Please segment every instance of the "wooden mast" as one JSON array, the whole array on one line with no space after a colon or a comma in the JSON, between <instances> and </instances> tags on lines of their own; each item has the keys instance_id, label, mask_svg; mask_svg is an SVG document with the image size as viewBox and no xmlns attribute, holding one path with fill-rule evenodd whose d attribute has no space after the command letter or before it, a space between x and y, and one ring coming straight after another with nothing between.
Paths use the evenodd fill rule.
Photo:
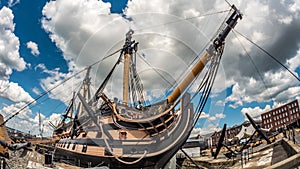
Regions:
<instances>
[{"instance_id":1,"label":"wooden mast","mask_svg":"<svg viewBox=\"0 0 300 169\"><path fill-rule=\"evenodd\" d=\"M83 79L83 83L82 92L83 98L87 99L86 96L88 93L88 97L91 97L89 96L90 90L89 92L90 88L90 83L91 85L90 79L91 81L90 74L91 66L89 66L87 70L87 71L84 81ZM83 110L83 106L80 106L80 111L78 112L83 112L84 108ZM72 119L72 116L69 118ZM87 98L89 99L91 98Z\"/></svg>"},{"instance_id":2,"label":"wooden mast","mask_svg":"<svg viewBox=\"0 0 300 169\"><path fill-rule=\"evenodd\" d=\"M127 105L129 96L129 75L130 61L131 55L127 53L127 54L124 55L124 65L123 80L123 104L126 105Z\"/></svg>"},{"instance_id":3,"label":"wooden mast","mask_svg":"<svg viewBox=\"0 0 300 169\"><path fill-rule=\"evenodd\" d=\"M226 22L227 26L222 30L218 36L210 46L207 51L200 59L195 65L185 78L184 78L167 99L168 103L174 103L187 88L199 74L213 55L216 52L221 48L223 48L225 41L225 39L229 33L235 26L237 23L237 19L242 19L242 15L234 5L233 4L232 8L234 11L231 16L230 16Z\"/></svg>"},{"instance_id":4,"label":"wooden mast","mask_svg":"<svg viewBox=\"0 0 300 169\"><path fill-rule=\"evenodd\" d=\"M123 50L124 54L124 64L123 81L123 104L126 105L128 104L129 96L129 78L130 64L131 56L133 49L132 44L136 43L134 42L136 41L131 41L132 37L132 36L134 32L133 30L128 30L130 31L126 34L126 38L125 43Z\"/></svg>"}]
</instances>

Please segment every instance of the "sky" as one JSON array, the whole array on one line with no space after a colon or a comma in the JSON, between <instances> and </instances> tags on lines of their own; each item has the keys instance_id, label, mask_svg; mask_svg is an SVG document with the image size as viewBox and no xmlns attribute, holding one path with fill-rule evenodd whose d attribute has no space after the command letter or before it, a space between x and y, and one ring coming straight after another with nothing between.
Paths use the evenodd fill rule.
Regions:
<instances>
[{"instance_id":1,"label":"sky","mask_svg":"<svg viewBox=\"0 0 300 169\"><path fill-rule=\"evenodd\" d=\"M75 1L67 0L46 1L42 0L31 2L23 0L0 0L0 112L6 119L23 107L20 114L8 122L7 126L37 135L39 130L38 119L38 112L40 112L44 126L44 135L50 136L52 132L49 121L56 125L71 98L73 92L77 90L84 75L83 73L57 88L28 107L24 106L68 77L121 48L124 43L125 34L130 29L135 30L134 39L139 42L139 47L137 59L138 63L137 68L143 82L147 97L152 103L166 97L172 86L180 81L184 72L189 69L193 59L205 49L228 14L229 6L225 0L166 0L162 1L158 0L147 1L143 0L79 0ZM199 133L203 134L219 130L225 122L228 126L240 124L246 120L244 113L248 113L256 119L260 119L260 114L278 106L299 98L300 89L298 80L280 65L263 52L240 35L240 33L253 41L267 51L294 73L298 78L300 70L300 2L296 0L255 0L249 1L229 0L229 3L236 5L243 15L243 19L236 24L235 33L231 32L227 39L219 70L209 99L196 126ZM94 66L91 73L93 91L97 88L119 56L115 55L106 59ZM121 98L121 88L122 78L120 65L105 90L108 96ZM195 86L191 86L190 92L195 91ZM160 75L164 76L163 80Z\"/></svg>"}]
</instances>

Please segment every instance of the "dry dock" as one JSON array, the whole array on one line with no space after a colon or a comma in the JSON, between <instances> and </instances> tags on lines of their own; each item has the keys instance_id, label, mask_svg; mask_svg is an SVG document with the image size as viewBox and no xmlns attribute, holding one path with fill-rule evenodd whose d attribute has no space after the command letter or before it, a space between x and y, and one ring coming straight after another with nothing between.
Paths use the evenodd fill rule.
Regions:
<instances>
[{"instance_id":1,"label":"dry dock","mask_svg":"<svg viewBox=\"0 0 300 169\"><path fill-rule=\"evenodd\" d=\"M197 164L199 166L203 168L216 169L221 168L240 169L238 168L253 169L259 169L263 168L272 169L284 169L299 168L300 164L300 148L296 138L295 142L286 138L282 138L269 145L263 144L257 147L253 148L253 153L250 151L248 156L244 156L242 161L240 155L233 159L229 159L222 155L217 158L218 159L213 159L213 157L194 157L193 159ZM182 168L187 169L198 168L191 161L186 159L183 164Z\"/></svg>"},{"instance_id":2,"label":"dry dock","mask_svg":"<svg viewBox=\"0 0 300 169\"><path fill-rule=\"evenodd\" d=\"M282 169L299 168L300 164L300 143L300 136L298 133L294 140L280 137L276 141L269 145L264 142L258 146L255 147L250 151L248 156L243 156L243 159L241 163L241 155L231 159L226 158L224 155L225 150L219 155L217 159L214 159L210 156L208 150L205 156L191 158L202 168L214 169L221 168L239 169L237 168L256 169L264 168L271 169ZM61 169L78 169L80 168L69 164L53 162L51 157L50 162L45 161L45 150L41 153L33 150L29 151L20 150L15 152L10 152L10 159L6 159L7 166L9 166L5 168L18 169L48 169L52 168ZM189 169L198 168L190 160L186 159L183 163L181 167L176 168ZM106 169L109 167L101 167ZM1 161L3 165L3 158ZM1 164L1 168L3 168Z\"/></svg>"}]
</instances>

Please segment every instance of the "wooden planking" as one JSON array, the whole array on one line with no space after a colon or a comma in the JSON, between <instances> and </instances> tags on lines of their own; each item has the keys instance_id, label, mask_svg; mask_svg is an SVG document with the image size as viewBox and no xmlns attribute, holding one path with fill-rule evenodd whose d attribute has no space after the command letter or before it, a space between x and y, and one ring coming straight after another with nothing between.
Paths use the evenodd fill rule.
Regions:
<instances>
[{"instance_id":1,"label":"wooden planking","mask_svg":"<svg viewBox=\"0 0 300 169\"><path fill-rule=\"evenodd\" d=\"M105 148L103 147L89 146L87 148L87 152L86 153L90 155L99 156L104 156L105 152Z\"/></svg>"},{"instance_id":2,"label":"wooden planking","mask_svg":"<svg viewBox=\"0 0 300 169\"><path fill-rule=\"evenodd\" d=\"M123 154L123 148L113 148L113 153L118 156L122 156Z\"/></svg>"}]
</instances>

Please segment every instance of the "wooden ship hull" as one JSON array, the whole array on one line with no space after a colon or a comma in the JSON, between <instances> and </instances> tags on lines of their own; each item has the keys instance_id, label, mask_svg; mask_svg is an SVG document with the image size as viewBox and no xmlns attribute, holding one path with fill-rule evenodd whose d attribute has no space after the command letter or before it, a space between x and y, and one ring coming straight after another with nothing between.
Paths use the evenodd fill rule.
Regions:
<instances>
[{"instance_id":1,"label":"wooden ship hull","mask_svg":"<svg viewBox=\"0 0 300 169\"><path fill-rule=\"evenodd\" d=\"M118 129L118 128L110 115L102 118L103 123L104 133L108 138L112 151L107 150L105 140L97 137L101 137L102 133L98 131L91 131L87 133L82 133L75 139L68 138L61 139L56 143L55 159L60 160L66 160L76 165L84 167L92 167L101 165L108 166L112 168L124 168L124 164L128 165L129 168L162 168L174 155L185 142L189 136L189 132L193 123L193 106L189 100L189 94L186 94L181 100L183 106L181 106L181 111L170 115L169 113L164 117L153 120L145 130L141 128L138 130L130 130Z\"/></svg>"},{"instance_id":2,"label":"wooden ship hull","mask_svg":"<svg viewBox=\"0 0 300 169\"><path fill-rule=\"evenodd\" d=\"M84 167L107 166L111 168L163 168L167 163L183 145L188 138L203 109L209 95L218 67L224 47L225 39L231 30L242 17L238 10L232 5L233 12L226 22L227 26L225 25L213 42L207 49L204 55L197 60L192 68L183 79L166 99L150 105L146 103L142 84L136 69L136 54L138 42L131 40L133 33L132 29L127 33L124 45L119 58L107 76L102 82L100 86L92 97L90 95L90 80L89 73L92 66L87 67L87 73L82 85L81 91L74 93L73 98L71 102L63 115L63 119L59 125L54 127L53 139L57 139L55 146L54 159L75 165ZM123 97L121 101L116 98L112 100L105 95L104 89L112 75L116 67L121 61L124 63L123 86ZM196 93L201 93L200 99L195 101L196 103L194 107L192 99L196 98L188 93L188 89L204 68L209 61L208 77L204 79ZM65 119L69 119L68 123Z\"/></svg>"}]
</instances>

